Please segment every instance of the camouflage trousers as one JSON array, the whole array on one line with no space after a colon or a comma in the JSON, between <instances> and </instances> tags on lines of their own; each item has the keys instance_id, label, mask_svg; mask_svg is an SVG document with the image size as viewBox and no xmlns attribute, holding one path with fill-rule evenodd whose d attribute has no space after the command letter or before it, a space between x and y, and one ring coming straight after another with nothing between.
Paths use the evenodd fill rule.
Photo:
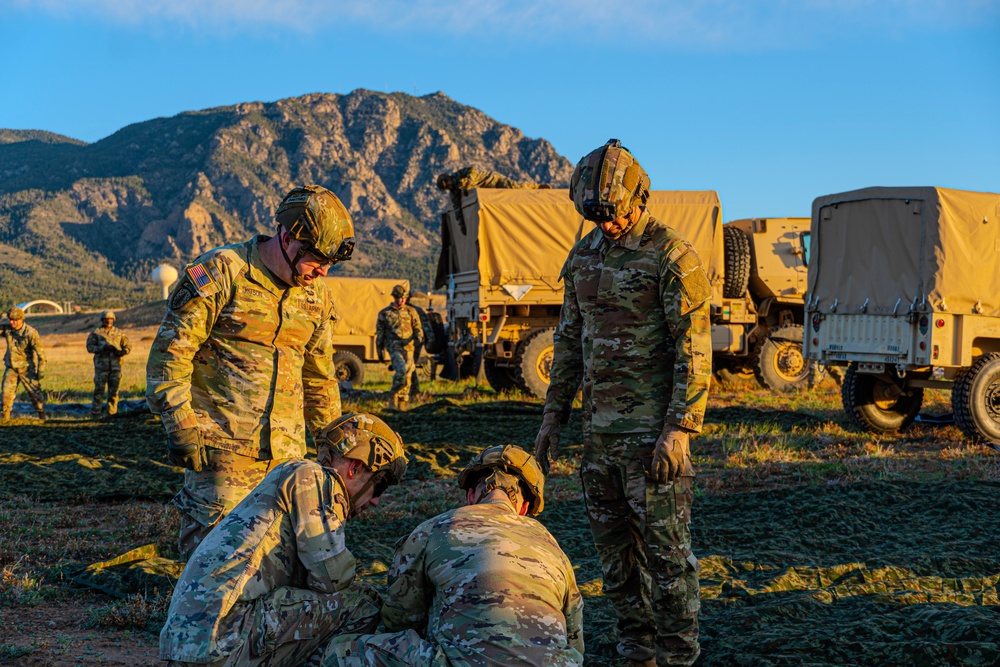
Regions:
<instances>
[{"instance_id":1,"label":"camouflage trousers","mask_svg":"<svg viewBox=\"0 0 1000 667\"><path fill-rule=\"evenodd\" d=\"M379 624L381 601L375 590L366 585L355 585L336 593L325 594L306 589L280 587L249 604L238 605L220 623L219 628L232 628L231 632L248 633L245 642L224 659L211 663L206 667L282 667L288 665L303 665L318 667L328 642L339 635L373 631ZM180 667L191 663L168 661L168 665Z\"/></svg>"},{"instance_id":2,"label":"camouflage trousers","mask_svg":"<svg viewBox=\"0 0 1000 667\"><path fill-rule=\"evenodd\" d=\"M101 415L106 388L108 403L108 414L114 416L117 412L121 372L121 368L100 368L95 366L94 379L94 388L91 411L92 415Z\"/></svg>"},{"instance_id":3,"label":"camouflage trousers","mask_svg":"<svg viewBox=\"0 0 1000 667\"><path fill-rule=\"evenodd\" d=\"M5 417L10 415L19 382L24 389L37 412L44 411L45 398L38 380L30 375L27 371L18 371L9 367L5 369L0 387L0 410Z\"/></svg>"},{"instance_id":4,"label":"camouflage trousers","mask_svg":"<svg viewBox=\"0 0 1000 667\"><path fill-rule=\"evenodd\" d=\"M691 553L690 514L693 497L693 476L680 478L674 482L658 485L645 474L658 434L649 434L591 434L585 443L581 477L591 530L602 563L604 592L611 600L617 612L620 643L617 651L625 657L642 662L655 657L658 665L691 665L700 653L698 617L700 607L697 559Z\"/></svg>"},{"instance_id":5,"label":"camouflage trousers","mask_svg":"<svg viewBox=\"0 0 1000 667\"><path fill-rule=\"evenodd\" d=\"M449 667L451 664L440 647L420 637L413 629L399 632L378 634L343 635L331 641L323 655L320 663L321 667L406 667L410 666L433 667Z\"/></svg>"},{"instance_id":6,"label":"camouflage trousers","mask_svg":"<svg viewBox=\"0 0 1000 667\"><path fill-rule=\"evenodd\" d=\"M259 460L212 447L205 447L207 463L199 473L186 469L183 489L170 501L183 513L178 543L181 558L187 560L211 529L257 486L270 470L285 460Z\"/></svg>"},{"instance_id":7,"label":"camouflage trousers","mask_svg":"<svg viewBox=\"0 0 1000 667\"><path fill-rule=\"evenodd\" d=\"M405 403L410 399L411 382L416 370L414 355L414 344L390 348L390 361L394 373L390 393L395 399L397 403Z\"/></svg>"}]
</instances>

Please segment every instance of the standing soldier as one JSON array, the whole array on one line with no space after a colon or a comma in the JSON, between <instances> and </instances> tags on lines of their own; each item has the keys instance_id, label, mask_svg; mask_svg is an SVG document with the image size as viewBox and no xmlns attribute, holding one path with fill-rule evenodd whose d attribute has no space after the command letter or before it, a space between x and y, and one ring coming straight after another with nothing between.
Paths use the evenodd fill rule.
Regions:
<instances>
[{"instance_id":1,"label":"standing soldier","mask_svg":"<svg viewBox=\"0 0 1000 667\"><path fill-rule=\"evenodd\" d=\"M565 289L542 425L536 440L536 455L547 471L549 451L556 457L560 428L583 381L584 448L581 477L593 537L602 562L604 590L616 607L620 641L617 651L635 665L690 665L697 659L699 595L697 561L692 553L689 527L694 475L689 452L689 436L701 430L711 376L711 349L709 311L710 286L698 254L677 232L652 217L644 206L649 194L649 178L634 157L615 139L581 159L572 176L570 194L579 213L598 226L571 249L562 272Z\"/></svg>"},{"instance_id":2,"label":"standing soldier","mask_svg":"<svg viewBox=\"0 0 1000 667\"><path fill-rule=\"evenodd\" d=\"M18 307L12 307L7 314L9 322L0 326L0 333L6 338L5 368L0 391L2 403L2 420L10 419L11 410L18 384L22 385L33 404L39 419L45 420L45 398L39 383L44 378L44 368L46 361L38 332L24 321L24 311Z\"/></svg>"},{"instance_id":3,"label":"standing soldier","mask_svg":"<svg viewBox=\"0 0 1000 667\"><path fill-rule=\"evenodd\" d=\"M91 332L86 341L87 351L93 355L94 367L94 390L91 413L91 418L100 418L106 387L108 400L108 414L114 416L117 412L119 387L121 378L121 363L120 358L130 353L131 347L129 340L121 330L114 326L115 313L109 309L102 314L102 326Z\"/></svg>"},{"instance_id":4,"label":"standing soldier","mask_svg":"<svg viewBox=\"0 0 1000 667\"><path fill-rule=\"evenodd\" d=\"M147 401L153 413L160 415L167 433L169 461L186 469L184 487L173 501L184 515L178 544L185 559L214 525L254 488L278 461L306 454L306 425L314 435L341 413L340 395L332 361L331 322L336 310L322 277L334 263L350 259L354 246L354 230L348 211L331 191L312 184L290 191L276 210L277 233L271 237L258 235L248 241L211 250L190 265L168 299L167 310L147 361Z\"/></svg>"},{"instance_id":5,"label":"standing soldier","mask_svg":"<svg viewBox=\"0 0 1000 667\"><path fill-rule=\"evenodd\" d=\"M376 327L376 341L377 355L380 362L384 362L385 351L388 350L394 375L390 391L388 407L403 409L408 401L411 382L411 375L415 370L415 348L419 348L423 341L423 332L417 311L407 303L407 291L404 285L396 285L391 291L393 302L379 312Z\"/></svg>"}]
</instances>

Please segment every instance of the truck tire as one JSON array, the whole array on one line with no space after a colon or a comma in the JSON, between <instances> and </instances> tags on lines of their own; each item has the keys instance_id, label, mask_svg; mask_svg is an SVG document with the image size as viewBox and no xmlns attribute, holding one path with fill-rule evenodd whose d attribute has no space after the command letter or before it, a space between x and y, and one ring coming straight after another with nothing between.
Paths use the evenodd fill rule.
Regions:
<instances>
[{"instance_id":1,"label":"truck tire","mask_svg":"<svg viewBox=\"0 0 1000 667\"><path fill-rule=\"evenodd\" d=\"M741 358L739 359L729 360L713 359L713 364L715 368L714 373L717 381L732 384L745 384L751 382L756 382L754 369L745 363L745 359Z\"/></svg>"},{"instance_id":2,"label":"truck tire","mask_svg":"<svg viewBox=\"0 0 1000 667\"><path fill-rule=\"evenodd\" d=\"M842 401L845 412L854 425L862 430L881 434L890 433L904 429L912 423L919 412L923 398L923 388L906 388L901 381L890 377L859 373L853 362L846 373L841 390Z\"/></svg>"},{"instance_id":3,"label":"truck tire","mask_svg":"<svg viewBox=\"0 0 1000 667\"><path fill-rule=\"evenodd\" d=\"M1000 444L1000 353L989 353L978 358L971 367L962 371L956 380L952 390L952 405L956 423L965 436L974 442Z\"/></svg>"},{"instance_id":4,"label":"truck tire","mask_svg":"<svg viewBox=\"0 0 1000 667\"><path fill-rule=\"evenodd\" d=\"M757 351L754 372L759 383L766 388L778 392L788 392L809 387L811 367L802 354L802 342L803 327L799 325L787 325L773 330L760 343Z\"/></svg>"},{"instance_id":5,"label":"truck tire","mask_svg":"<svg viewBox=\"0 0 1000 667\"><path fill-rule=\"evenodd\" d=\"M348 351L336 351L333 356L333 362L335 366L335 375L338 382L350 382L355 386L359 386L363 383L364 377L364 365L361 359L353 353Z\"/></svg>"},{"instance_id":6,"label":"truck tire","mask_svg":"<svg viewBox=\"0 0 1000 667\"><path fill-rule=\"evenodd\" d=\"M487 380L493 389L498 393L504 393L516 388L517 384L508 367L498 367L494 360L487 359L484 364L484 368Z\"/></svg>"},{"instance_id":7,"label":"truck tire","mask_svg":"<svg viewBox=\"0 0 1000 667\"><path fill-rule=\"evenodd\" d=\"M518 388L538 398L544 399L550 382L550 376L554 352L554 328L545 328L534 333L521 343L518 349L514 370L514 375Z\"/></svg>"},{"instance_id":8,"label":"truck tire","mask_svg":"<svg viewBox=\"0 0 1000 667\"><path fill-rule=\"evenodd\" d=\"M723 226L724 242L724 267L725 273L723 287L723 298L742 298L746 292L749 281L751 262L749 242L744 232L736 227Z\"/></svg>"}]
</instances>

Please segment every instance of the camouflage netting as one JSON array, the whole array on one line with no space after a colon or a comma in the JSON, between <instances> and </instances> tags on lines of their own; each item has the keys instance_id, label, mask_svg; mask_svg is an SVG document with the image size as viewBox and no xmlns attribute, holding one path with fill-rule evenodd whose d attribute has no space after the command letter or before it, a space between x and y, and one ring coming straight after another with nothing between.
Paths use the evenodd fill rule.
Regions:
<instances>
[{"instance_id":1,"label":"camouflage netting","mask_svg":"<svg viewBox=\"0 0 1000 667\"><path fill-rule=\"evenodd\" d=\"M703 665L988 665L1000 662L998 581L1000 577L1000 525L991 514L1000 485L993 482L895 482L804 486L757 492L696 496L693 514L693 544L701 560ZM138 416L98 423L55 420L45 425L23 422L2 428L3 445L0 449L0 498L24 494L47 500L91 500L129 495L166 500L180 486L181 474L164 462L162 429L155 419ZM413 480L455 476L473 454L486 445L509 442L530 448L542 413L536 403L500 402L464 406L444 400L385 418L405 439L412 462L408 477ZM601 573L578 492L567 492L574 478L552 477L543 520L573 561L586 602L585 619L588 665L616 665L614 614L600 587ZM103 564L81 565L73 580L116 594L159 588L176 576L176 564L160 556L150 545ZM394 543L427 517L402 508L350 523L347 542L358 559L364 577L377 584L384 582ZM707 421L734 423L767 418L770 412L740 408L709 410ZM780 412L774 420L790 426L813 426L818 419L802 413ZM580 442L579 413L575 412L566 433L569 442Z\"/></svg>"}]
</instances>

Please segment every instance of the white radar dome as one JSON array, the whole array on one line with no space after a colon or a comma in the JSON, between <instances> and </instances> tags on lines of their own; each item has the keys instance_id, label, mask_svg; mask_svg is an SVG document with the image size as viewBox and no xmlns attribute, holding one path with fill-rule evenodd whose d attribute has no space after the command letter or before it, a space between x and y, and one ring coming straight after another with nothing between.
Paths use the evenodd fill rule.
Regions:
<instances>
[{"instance_id":1,"label":"white radar dome","mask_svg":"<svg viewBox=\"0 0 1000 667\"><path fill-rule=\"evenodd\" d=\"M161 285L162 291L162 299L167 299L170 286L178 280L178 271L172 266L168 264L162 264L155 267L152 272L152 278L153 282Z\"/></svg>"}]
</instances>

